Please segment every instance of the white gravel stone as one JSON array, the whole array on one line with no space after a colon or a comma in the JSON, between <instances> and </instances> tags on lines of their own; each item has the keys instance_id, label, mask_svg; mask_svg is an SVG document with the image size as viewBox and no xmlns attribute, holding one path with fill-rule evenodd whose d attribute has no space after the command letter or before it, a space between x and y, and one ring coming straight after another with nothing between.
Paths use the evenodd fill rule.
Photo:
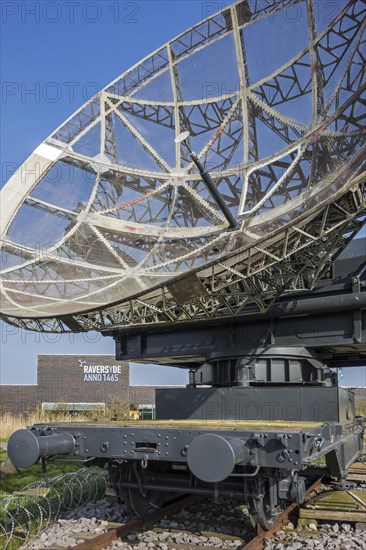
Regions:
<instances>
[{"instance_id":1,"label":"white gravel stone","mask_svg":"<svg viewBox=\"0 0 366 550\"><path fill-rule=\"evenodd\" d=\"M159 528L167 530L157 533L151 530L139 533L131 533L125 542L118 540L109 545L108 550L148 550L152 549L165 550L173 550L175 544L197 545L203 548L209 546L226 550L238 550L242 545L241 540L225 541L214 535L209 537L199 535L199 531L207 531L225 533L243 538L254 535L244 511L231 505L225 506L212 503L201 503L199 509L183 510L171 521L167 518L159 522ZM27 550L46 550L50 546L74 546L80 542L80 538L73 538L76 533L80 536L84 533L97 534L106 531L110 521L123 523L131 520L132 516L127 513L126 507L103 498L99 503L90 503L63 516L50 528L27 546ZM354 524L342 523L338 524L331 522L326 524L313 524L295 531L291 523L279 532L272 539L264 538L264 549L269 550L333 550L366 550L366 532L361 530L355 531ZM232 527L228 521L242 522L242 527ZM224 522L228 522L227 530ZM172 533L170 529L178 531ZM313 536L319 533L319 537Z\"/></svg>"}]
</instances>

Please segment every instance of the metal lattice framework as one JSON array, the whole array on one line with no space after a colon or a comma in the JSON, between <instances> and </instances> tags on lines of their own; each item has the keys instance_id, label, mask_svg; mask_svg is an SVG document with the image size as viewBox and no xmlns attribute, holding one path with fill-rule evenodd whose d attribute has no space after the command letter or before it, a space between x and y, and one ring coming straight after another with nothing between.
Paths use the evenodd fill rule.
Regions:
<instances>
[{"instance_id":1,"label":"metal lattice framework","mask_svg":"<svg viewBox=\"0 0 366 550\"><path fill-rule=\"evenodd\" d=\"M1 296L2 317L8 322L32 330L57 332L137 327L143 325L194 321L263 312L284 293L310 289L365 222L364 160L365 156L365 3L361 0L337 3L336 14L322 13L322 4L311 0L243 0L235 3L166 44L107 86L38 147L2 190L1 246L3 262ZM189 155L189 146L196 152L240 226L232 232ZM189 142L175 143L174 138L183 131L190 131Z\"/></svg>"}]
</instances>

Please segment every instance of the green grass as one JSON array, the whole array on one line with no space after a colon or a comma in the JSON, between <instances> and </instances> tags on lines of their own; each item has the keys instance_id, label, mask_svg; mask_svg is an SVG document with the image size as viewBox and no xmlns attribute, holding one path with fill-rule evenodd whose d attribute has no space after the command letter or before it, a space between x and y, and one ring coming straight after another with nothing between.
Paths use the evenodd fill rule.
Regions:
<instances>
[{"instance_id":1,"label":"green grass","mask_svg":"<svg viewBox=\"0 0 366 550\"><path fill-rule=\"evenodd\" d=\"M6 550L17 550L21 548L23 546L24 542L24 541L17 539L12 539L6 547ZM6 540L4 536L0 536L0 548L4 548Z\"/></svg>"},{"instance_id":2,"label":"green grass","mask_svg":"<svg viewBox=\"0 0 366 550\"><path fill-rule=\"evenodd\" d=\"M7 474L0 479L0 498L4 498L7 494L11 494L15 491L19 491L27 485L36 481L42 481L43 479L41 464L37 464L30 468L21 470L17 472ZM66 462L47 464L47 471L49 478L79 470L83 466L79 463L71 462L69 464ZM0 461L4 461L8 459L7 451L1 450L0 453Z\"/></svg>"}]
</instances>

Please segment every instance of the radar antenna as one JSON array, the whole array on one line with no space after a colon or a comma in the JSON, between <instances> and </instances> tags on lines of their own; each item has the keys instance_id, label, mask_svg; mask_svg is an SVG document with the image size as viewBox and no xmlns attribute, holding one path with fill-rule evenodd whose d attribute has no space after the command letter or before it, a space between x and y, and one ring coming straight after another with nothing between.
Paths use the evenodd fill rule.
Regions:
<instances>
[{"instance_id":1,"label":"radar antenna","mask_svg":"<svg viewBox=\"0 0 366 550\"><path fill-rule=\"evenodd\" d=\"M365 6L361 0L339 3L332 21L316 13L316 1L278 0L243 0L233 3L162 46L104 88L57 129L31 155L1 190L2 217L0 230L3 265L1 273L1 311L4 321L34 331L56 332L125 329L239 317L267 312L281 296L313 288L365 222L365 103L364 56ZM295 6L300 20L287 25L289 9Z\"/></svg>"}]
</instances>

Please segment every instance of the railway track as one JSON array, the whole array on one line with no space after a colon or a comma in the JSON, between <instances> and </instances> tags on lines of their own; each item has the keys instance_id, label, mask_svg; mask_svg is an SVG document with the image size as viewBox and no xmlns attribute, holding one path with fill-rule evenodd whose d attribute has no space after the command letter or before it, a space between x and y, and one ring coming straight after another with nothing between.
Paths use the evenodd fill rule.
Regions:
<instances>
[{"instance_id":1,"label":"railway track","mask_svg":"<svg viewBox=\"0 0 366 550\"><path fill-rule=\"evenodd\" d=\"M248 517L245 512L245 506L237 506L237 517L222 514L210 520L202 518L200 511L208 499L199 495L192 495L173 502L161 509L152 520L135 519L125 524L114 525L110 522L108 531L96 536L89 535L85 538L85 533L80 533L79 537L88 539L71 548L78 550L100 550L108 547L113 541L122 540L135 547L138 542L137 535L134 541L133 533L139 533L150 534L150 538L156 536L156 544L162 544L163 538L166 549L186 550L200 548L204 545L207 550L217 549L219 543L221 548L235 549L244 545L250 536L251 528ZM48 550L61 550L60 546L50 546ZM232 531L241 532L237 535L231 535ZM215 530L219 525L222 532ZM183 542L189 538L196 539ZM185 525L189 522L190 528Z\"/></svg>"},{"instance_id":2,"label":"railway track","mask_svg":"<svg viewBox=\"0 0 366 550\"><path fill-rule=\"evenodd\" d=\"M236 506L226 511L221 507L216 507L203 496L193 495L173 501L159 511L152 520L133 519L125 523L105 523L107 531L98 534L81 532L71 535L81 541L76 545L68 546L68 550L100 550L112 547L114 541L120 541L120 548L133 547L139 548L142 541L153 543L152 548L161 548L165 550L193 550L204 547L209 550L220 548L250 550L261 550L264 546L264 539L269 540L287 526L285 533L291 535L292 530L296 536L321 537L320 533L309 531L309 524L316 524L318 519L348 521L362 521L362 516L366 517L366 492L362 492L362 501L357 491L321 491L323 478L319 477L306 491L306 503L298 512L300 525L307 527L292 529L293 514L297 512L298 504L292 504L281 513L271 531L264 531L259 528L254 537L245 506ZM349 480L366 483L366 463L356 463L350 470ZM66 548L56 545L47 546L48 550L59 550ZM201 512L207 508L212 516L210 520Z\"/></svg>"},{"instance_id":3,"label":"railway track","mask_svg":"<svg viewBox=\"0 0 366 550\"><path fill-rule=\"evenodd\" d=\"M247 544L244 547L245 550L260 550L263 546L264 538L270 538L283 527L291 521L289 517L298 507L297 503L293 503L285 509L278 517L276 523L270 531L263 531L259 526L257 535ZM313 494L320 490L322 483L322 477L320 477L308 488L305 494L305 498L309 498Z\"/></svg>"}]
</instances>

